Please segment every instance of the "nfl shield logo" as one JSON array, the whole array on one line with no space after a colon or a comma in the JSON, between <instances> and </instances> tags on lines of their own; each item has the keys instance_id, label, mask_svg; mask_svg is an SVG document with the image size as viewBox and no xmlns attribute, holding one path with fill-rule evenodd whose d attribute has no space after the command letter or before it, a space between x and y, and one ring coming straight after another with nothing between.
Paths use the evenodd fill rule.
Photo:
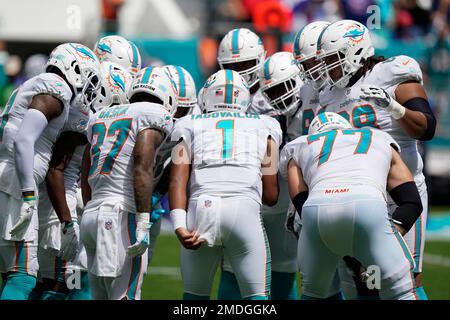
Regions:
<instances>
[{"instance_id":1,"label":"nfl shield logo","mask_svg":"<svg viewBox=\"0 0 450 320\"><path fill-rule=\"evenodd\" d=\"M205 200L204 206L206 207L204 208L210 208L212 203L211 200Z\"/></svg>"},{"instance_id":2,"label":"nfl shield logo","mask_svg":"<svg viewBox=\"0 0 450 320\"><path fill-rule=\"evenodd\" d=\"M105 229L107 230L111 230L112 228L112 224L113 224L111 220L107 220L109 221L105 221Z\"/></svg>"}]
</instances>

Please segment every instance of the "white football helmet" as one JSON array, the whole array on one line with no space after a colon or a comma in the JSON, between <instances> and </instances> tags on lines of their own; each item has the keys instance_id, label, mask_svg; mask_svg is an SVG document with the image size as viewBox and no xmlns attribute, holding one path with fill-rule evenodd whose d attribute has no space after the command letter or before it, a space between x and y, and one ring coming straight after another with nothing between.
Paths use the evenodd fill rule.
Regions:
<instances>
[{"instance_id":1,"label":"white football helmet","mask_svg":"<svg viewBox=\"0 0 450 320\"><path fill-rule=\"evenodd\" d=\"M330 23L323 21L317 21L309 24L302 28L295 36L293 47L293 53L295 61L302 74L303 78L311 82L314 88L319 89L322 85L326 77L324 67L323 61L318 60L316 56L317 52L317 41L321 33Z\"/></svg>"},{"instance_id":2,"label":"white football helmet","mask_svg":"<svg viewBox=\"0 0 450 320\"><path fill-rule=\"evenodd\" d=\"M72 88L75 95L74 100L76 105L87 112L95 100L101 82L100 67L99 61L95 54L86 46L76 43L66 43L58 46L52 51L45 67L47 72L51 71L54 67L60 70L65 77Z\"/></svg>"},{"instance_id":3,"label":"white football helmet","mask_svg":"<svg viewBox=\"0 0 450 320\"><path fill-rule=\"evenodd\" d=\"M172 65L168 65L164 67L172 78L175 83L178 94L178 108L182 108L186 109L186 115L197 103L197 94L196 90L195 83L191 75L187 70L180 66Z\"/></svg>"},{"instance_id":4,"label":"white football helmet","mask_svg":"<svg viewBox=\"0 0 450 320\"><path fill-rule=\"evenodd\" d=\"M198 105L200 109L203 113L204 105L204 95L203 97L204 91L204 87L201 87L200 89L197 97Z\"/></svg>"},{"instance_id":5,"label":"white football helmet","mask_svg":"<svg viewBox=\"0 0 450 320\"><path fill-rule=\"evenodd\" d=\"M252 87L259 81L259 71L261 68L265 58L265 51L260 37L250 30L246 28L242 28L238 29L233 29L226 34L220 43L219 47L217 60L222 70L223 69L228 69L236 71L242 76L243 76L249 86Z\"/></svg>"},{"instance_id":6,"label":"white football helmet","mask_svg":"<svg viewBox=\"0 0 450 320\"><path fill-rule=\"evenodd\" d=\"M113 62L118 64L122 66L134 77L141 68L141 56L138 49L135 44L120 36L116 35L112 35L110 36L106 36L100 39L96 44L94 48L94 51L98 57L101 62L106 61Z\"/></svg>"},{"instance_id":7,"label":"white football helmet","mask_svg":"<svg viewBox=\"0 0 450 320\"><path fill-rule=\"evenodd\" d=\"M322 112L317 115L311 122L308 132L309 135L320 133L327 131L339 129L351 129L352 127L351 125L345 118L338 114L333 112Z\"/></svg>"},{"instance_id":8,"label":"white football helmet","mask_svg":"<svg viewBox=\"0 0 450 320\"><path fill-rule=\"evenodd\" d=\"M342 20L333 23L323 30L320 36L317 43L318 58L325 62L325 68L330 85L342 88L347 86L351 77L356 73L366 60L374 55L374 50L368 29L362 24L356 21L350 20ZM337 68L341 68L342 76L338 79L332 79L331 72Z\"/></svg>"},{"instance_id":9,"label":"white football helmet","mask_svg":"<svg viewBox=\"0 0 450 320\"><path fill-rule=\"evenodd\" d=\"M243 77L236 71L226 69L218 71L208 78L203 88L202 99L202 104L200 107L203 113L206 113L218 111L236 111L244 114L250 104L250 95L249 88Z\"/></svg>"},{"instance_id":10,"label":"white football helmet","mask_svg":"<svg viewBox=\"0 0 450 320\"><path fill-rule=\"evenodd\" d=\"M96 112L97 112L106 107L109 107L113 105L124 104L128 103L128 94L130 91L133 78L125 68L115 63L104 61L106 62L101 63L101 70L102 78L101 87L98 93L97 98L94 103L93 106Z\"/></svg>"},{"instance_id":11,"label":"white football helmet","mask_svg":"<svg viewBox=\"0 0 450 320\"><path fill-rule=\"evenodd\" d=\"M261 92L265 98L274 109L277 114L291 114L293 110L297 107L298 103L299 90L303 83L299 75L299 71L295 64L292 53L288 52L278 52L267 58L261 71L260 80L260 84Z\"/></svg>"},{"instance_id":12,"label":"white football helmet","mask_svg":"<svg viewBox=\"0 0 450 320\"><path fill-rule=\"evenodd\" d=\"M163 67L146 67L138 72L132 84L132 87L130 93L130 102L133 102L133 99L137 94L142 93L152 96L152 102L162 104L165 109L173 116L176 111L178 102L177 101L177 92L173 81L170 76Z\"/></svg>"}]
</instances>

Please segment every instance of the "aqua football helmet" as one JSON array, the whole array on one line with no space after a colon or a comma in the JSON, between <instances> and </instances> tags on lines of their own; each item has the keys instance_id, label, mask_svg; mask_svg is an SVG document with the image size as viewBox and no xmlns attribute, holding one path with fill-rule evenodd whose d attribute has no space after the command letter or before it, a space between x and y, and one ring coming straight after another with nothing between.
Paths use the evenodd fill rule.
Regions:
<instances>
[{"instance_id":1,"label":"aqua football helmet","mask_svg":"<svg viewBox=\"0 0 450 320\"><path fill-rule=\"evenodd\" d=\"M196 90L195 83L191 75L187 70L180 66L172 65L168 65L164 67L171 77L174 82L175 83L178 95L178 107L177 114L180 109L185 109L178 118L184 115L189 113L192 108L197 104L197 94Z\"/></svg>"},{"instance_id":2,"label":"aqua football helmet","mask_svg":"<svg viewBox=\"0 0 450 320\"><path fill-rule=\"evenodd\" d=\"M323 21L316 21L307 25L298 32L295 37L293 47L293 54L296 63L299 68L303 78L311 83L315 89L319 89L326 80L326 76L323 61L318 60L316 55L317 53L317 41L321 33L330 23Z\"/></svg>"},{"instance_id":3,"label":"aqua football helmet","mask_svg":"<svg viewBox=\"0 0 450 320\"><path fill-rule=\"evenodd\" d=\"M357 72L367 59L374 55L374 50L368 29L362 24L356 21L350 20L341 20L331 24L322 31L317 42L317 50L318 58L324 62L329 84L341 88L343 88L347 86L351 77Z\"/></svg>"},{"instance_id":4,"label":"aqua football helmet","mask_svg":"<svg viewBox=\"0 0 450 320\"><path fill-rule=\"evenodd\" d=\"M311 122L308 133L310 135L321 133L327 131L341 129L351 129L352 127L351 125L345 118L338 114L333 112L322 112L317 115Z\"/></svg>"},{"instance_id":5,"label":"aqua football helmet","mask_svg":"<svg viewBox=\"0 0 450 320\"><path fill-rule=\"evenodd\" d=\"M228 69L236 71L242 76L243 76L249 87L253 87L259 80L259 73L265 58L265 52L262 41L255 33L248 29L244 28L237 29L234 29L228 32L221 41L219 47L217 60L222 70L223 69Z\"/></svg>"},{"instance_id":6,"label":"aqua football helmet","mask_svg":"<svg viewBox=\"0 0 450 320\"><path fill-rule=\"evenodd\" d=\"M261 92L265 98L278 114L290 114L298 105L298 99L300 87L304 84L300 78L299 71L294 62L292 53L288 52L278 52L268 58L267 58L261 71L260 80L260 84Z\"/></svg>"},{"instance_id":7,"label":"aqua football helmet","mask_svg":"<svg viewBox=\"0 0 450 320\"><path fill-rule=\"evenodd\" d=\"M130 95L130 100L132 100L133 96L140 93L151 95L155 103L159 103L173 116L176 112L178 101L176 88L174 83L167 71L162 67L146 67L138 72L132 84Z\"/></svg>"},{"instance_id":8,"label":"aqua football helmet","mask_svg":"<svg viewBox=\"0 0 450 320\"><path fill-rule=\"evenodd\" d=\"M101 65L102 83L96 99L93 106L96 112L97 112L106 107L109 107L113 105L124 104L128 103L128 95L130 91L133 78L126 69L115 63L104 61Z\"/></svg>"},{"instance_id":9,"label":"aqua football helmet","mask_svg":"<svg viewBox=\"0 0 450 320\"><path fill-rule=\"evenodd\" d=\"M250 102L250 95L249 88L243 77L237 71L227 70L220 70L208 78L204 86L201 96L202 105L200 107L203 113L206 113L218 111L235 111L243 113L247 110Z\"/></svg>"},{"instance_id":10,"label":"aqua football helmet","mask_svg":"<svg viewBox=\"0 0 450 320\"><path fill-rule=\"evenodd\" d=\"M76 105L86 112L89 111L96 97L101 82L100 67L99 61L94 53L86 46L76 43L66 43L58 46L52 51L45 67L48 73L53 68L57 68L62 73L73 90L75 103L72 105Z\"/></svg>"},{"instance_id":11,"label":"aqua football helmet","mask_svg":"<svg viewBox=\"0 0 450 320\"><path fill-rule=\"evenodd\" d=\"M141 68L141 56L138 49L135 44L120 36L116 35L112 35L110 36L106 36L100 39L96 44L94 48L94 51L98 57L101 62L107 61L117 63L123 67L134 77Z\"/></svg>"}]
</instances>

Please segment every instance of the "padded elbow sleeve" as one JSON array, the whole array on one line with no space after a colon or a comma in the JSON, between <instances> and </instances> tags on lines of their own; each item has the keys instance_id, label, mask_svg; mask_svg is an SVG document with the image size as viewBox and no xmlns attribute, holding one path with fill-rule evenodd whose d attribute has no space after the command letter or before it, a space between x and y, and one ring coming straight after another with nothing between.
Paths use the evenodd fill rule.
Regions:
<instances>
[{"instance_id":1,"label":"padded elbow sleeve","mask_svg":"<svg viewBox=\"0 0 450 320\"><path fill-rule=\"evenodd\" d=\"M414 182L410 181L402 184L392 189L389 193L392 198L397 205L398 206L392 215L393 220L402 225L403 228L408 232L412 227L421 214L423 209L420 196L417 187Z\"/></svg>"},{"instance_id":2,"label":"padded elbow sleeve","mask_svg":"<svg viewBox=\"0 0 450 320\"><path fill-rule=\"evenodd\" d=\"M297 194L292 200L292 202L296 210L300 217L301 219L302 208L308 197L309 192L308 191L304 191Z\"/></svg>"},{"instance_id":3,"label":"padded elbow sleeve","mask_svg":"<svg viewBox=\"0 0 450 320\"><path fill-rule=\"evenodd\" d=\"M427 127L425 133L418 140L426 141L431 140L434 136L437 122L433 112L428 101L423 98L417 97L409 100L404 103L403 106L413 111L417 111L422 113L426 117L427 123Z\"/></svg>"},{"instance_id":4,"label":"padded elbow sleeve","mask_svg":"<svg viewBox=\"0 0 450 320\"><path fill-rule=\"evenodd\" d=\"M34 190L34 145L41 135L48 123L47 119L43 113L35 109L29 109L25 114L17 134L14 145L15 145L15 160L16 168L20 183L22 192Z\"/></svg>"}]
</instances>

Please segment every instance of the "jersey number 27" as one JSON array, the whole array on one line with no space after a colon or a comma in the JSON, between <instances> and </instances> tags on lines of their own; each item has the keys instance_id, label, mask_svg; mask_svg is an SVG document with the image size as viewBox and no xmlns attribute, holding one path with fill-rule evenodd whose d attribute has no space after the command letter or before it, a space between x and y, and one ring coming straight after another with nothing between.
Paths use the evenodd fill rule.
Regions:
<instances>
[{"instance_id":1,"label":"jersey number 27","mask_svg":"<svg viewBox=\"0 0 450 320\"><path fill-rule=\"evenodd\" d=\"M105 158L99 173L102 174L107 174L111 173L115 160L120 152L128 137L131 129L132 120L130 117L125 119L118 119L110 124L109 128L107 128L104 122L95 123L92 128L92 137L97 136L97 141L91 148L91 166L89 172L89 176L93 174L99 164L99 160L101 152L101 147L105 141L105 137L111 137L116 136L116 138L112 145L111 149Z\"/></svg>"}]
</instances>

